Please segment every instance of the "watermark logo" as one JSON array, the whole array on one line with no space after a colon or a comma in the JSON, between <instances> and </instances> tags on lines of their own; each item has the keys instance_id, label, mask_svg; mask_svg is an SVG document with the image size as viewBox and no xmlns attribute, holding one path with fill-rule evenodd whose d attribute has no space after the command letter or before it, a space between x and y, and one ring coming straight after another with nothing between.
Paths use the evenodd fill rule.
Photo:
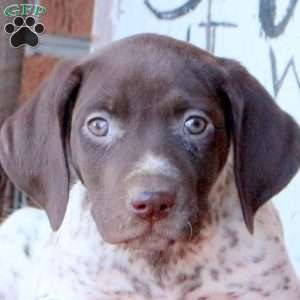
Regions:
<instances>
[{"instance_id":1,"label":"watermark logo","mask_svg":"<svg viewBox=\"0 0 300 300\"><path fill-rule=\"evenodd\" d=\"M4 28L5 32L10 35L10 43L12 47L17 48L22 46L27 45L31 47L35 47L39 45L39 36L45 32L45 27L43 23L37 22L37 18L47 13L47 8L38 4L22 4L16 4L7 6L3 12L5 16L14 18L12 23L7 23Z\"/></svg>"}]
</instances>

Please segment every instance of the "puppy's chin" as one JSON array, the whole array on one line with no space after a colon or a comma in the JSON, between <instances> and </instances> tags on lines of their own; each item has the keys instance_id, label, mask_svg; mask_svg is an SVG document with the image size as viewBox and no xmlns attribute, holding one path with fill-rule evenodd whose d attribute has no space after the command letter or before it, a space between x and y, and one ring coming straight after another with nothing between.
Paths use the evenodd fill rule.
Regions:
<instances>
[{"instance_id":1,"label":"puppy's chin","mask_svg":"<svg viewBox=\"0 0 300 300\"><path fill-rule=\"evenodd\" d=\"M199 222L193 222L195 218L189 218L190 221L185 220L181 222L181 226L175 224L166 220L163 222L158 222L153 224L146 222L138 222L120 230L115 230L111 226L109 231L105 230L99 232L104 242L114 245L121 249L125 249L136 254L139 253L148 255L149 254L158 253L162 254L172 252L175 248L179 248L176 245L186 244L195 241L193 240L199 236L199 228L200 230Z\"/></svg>"},{"instance_id":2,"label":"puppy's chin","mask_svg":"<svg viewBox=\"0 0 300 300\"><path fill-rule=\"evenodd\" d=\"M173 240L166 238L160 236L154 233L153 233L131 241L126 243L125 246L126 248L139 253L149 255L156 253L160 253L168 251L175 244L175 240Z\"/></svg>"}]
</instances>

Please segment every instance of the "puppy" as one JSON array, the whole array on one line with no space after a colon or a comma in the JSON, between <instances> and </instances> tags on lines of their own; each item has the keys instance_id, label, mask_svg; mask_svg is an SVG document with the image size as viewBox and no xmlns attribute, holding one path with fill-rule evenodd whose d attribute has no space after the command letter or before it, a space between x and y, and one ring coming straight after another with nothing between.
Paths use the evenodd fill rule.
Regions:
<instances>
[{"instance_id":1,"label":"puppy","mask_svg":"<svg viewBox=\"0 0 300 300\"><path fill-rule=\"evenodd\" d=\"M71 300L122 299L223 300L300 299L299 283L286 254L280 222L271 204L266 202L285 187L296 173L300 165L300 129L290 116L281 110L262 86L238 62L213 56L189 44L158 35L144 34L118 41L82 61L63 62L42 85L35 97L8 120L2 128L0 139L0 161L12 181L45 208L53 231L48 228L43 235L44 242L29 256L30 262L17 288L17 296L4 295L4 300ZM16 215L11 217L10 223L22 224L24 220ZM45 228L46 218L41 214L39 227ZM6 265L2 254L0 265ZM10 268L18 271L17 265Z\"/></svg>"}]
</instances>

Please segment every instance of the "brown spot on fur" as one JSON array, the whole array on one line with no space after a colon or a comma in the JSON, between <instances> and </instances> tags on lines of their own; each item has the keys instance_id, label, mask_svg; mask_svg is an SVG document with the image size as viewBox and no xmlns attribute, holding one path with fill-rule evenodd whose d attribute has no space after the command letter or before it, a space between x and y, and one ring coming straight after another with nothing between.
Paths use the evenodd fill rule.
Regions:
<instances>
[{"instance_id":1,"label":"brown spot on fur","mask_svg":"<svg viewBox=\"0 0 300 300\"><path fill-rule=\"evenodd\" d=\"M255 292L261 294L263 290L261 290L263 289L259 287L255 287L251 286L253 287L249 287L249 291L251 292Z\"/></svg>"},{"instance_id":2,"label":"brown spot on fur","mask_svg":"<svg viewBox=\"0 0 300 300\"><path fill-rule=\"evenodd\" d=\"M227 267L226 266L225 271L227 274L232 274L233 272L233 270L231 268Z\"/></svg>"},{"instance_id":3,"label":"brown spot on fur","mask_svg":"<svg viewBox=\"0 0 300 300\"><path fill-rule=\"evenodd\" d=\"M254 261L252 262L256 264L262 262L264 260L265 256L263 253L262 255L254 257L253 257L252 261Z\"/></svg>"},{"instance_id":4,"label":"brown spot on fur","mask_svg":"<svg viewBox=\"0 0 300 300\"><path fill-rule=\"evenodd\" d=\"M291 281L289 277L285 276L287 277L284 277L284 283L283 288L284 290L288 290L290 286L289 286Z\"/></svg>"},{"instance_id":5,"label":"brown spot on fur","mask_svg":"<svg viewBox=\"0 0 300 300\"><path fill-rule=\"evenodd\" d=\"M229 246L232 248L236 247L239 241L237 234L237 232L236 231L229 228L226 228L227 239L228 237L229 239Z\"/></svg>"},{"instance_id":6,"label":"brown spot on fur","mask_svg":"<svg viewBox=\"0 0 300 300\"><path fill-rule=\"evenodd\" d=\"M219 279L219 271L216 269L211 269L211 276L214 281L218 281Z\"/></svg>"},{"instance_id":7,"label":"brown spot on fur","mask_svg":"<svg viewBox=\"0 0 300 300\"><path fill-rule=\"evenodd\" d=\"M183 273L179 273L177 276L176 281L176 283L180 284L186 281L187 279L187 275Z\"/></svg>"},{"instance_id":8,"label":"brown spot on fur","mask_svg":"<svg viewBox=\"0 0 300 300\"><path fill-rule=\"evenodd\" d=\"M230 293L226 293L226 296L230 297L230 300L233 299L239 299L241 295L235 292L228 292Z\"/></svg>"},{"instance_id":9,"label":"brown spot on fur","mask_svg":"<svg viewBox=\"0 0 300 300\"><path fill-rule=\"evenodd\" d=\"M138 279L137 277L133 277L131 281L132 281L132 284L135 290L138 294L141 294L147 298L147 299L152 298L151 291L148 285L147 285L143 282Z\"/></svg>"}]
</instances>

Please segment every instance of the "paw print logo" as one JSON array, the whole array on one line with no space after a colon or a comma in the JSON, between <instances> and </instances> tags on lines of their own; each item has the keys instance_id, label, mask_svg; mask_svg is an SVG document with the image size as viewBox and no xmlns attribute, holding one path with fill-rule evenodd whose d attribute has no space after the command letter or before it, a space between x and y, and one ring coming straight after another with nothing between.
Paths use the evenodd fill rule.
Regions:
<instances>
[{"instance_id":1,"label":"paw print logo","mask_svg":"<svg viewBox=\"0 0 300 300\"><path fill-rule=\"evenodd\" d=\"M25 19L20 16L16 16L12 23L7 23L4 29L6 33L11 34L10 40L11 46L17 48L21 46L26 45L33 47L38 46L39 42L39 35L44 33L45 29L44 25L41 23L36 23L35 17L29 16Z\"/></svg>"}]
</instances>

